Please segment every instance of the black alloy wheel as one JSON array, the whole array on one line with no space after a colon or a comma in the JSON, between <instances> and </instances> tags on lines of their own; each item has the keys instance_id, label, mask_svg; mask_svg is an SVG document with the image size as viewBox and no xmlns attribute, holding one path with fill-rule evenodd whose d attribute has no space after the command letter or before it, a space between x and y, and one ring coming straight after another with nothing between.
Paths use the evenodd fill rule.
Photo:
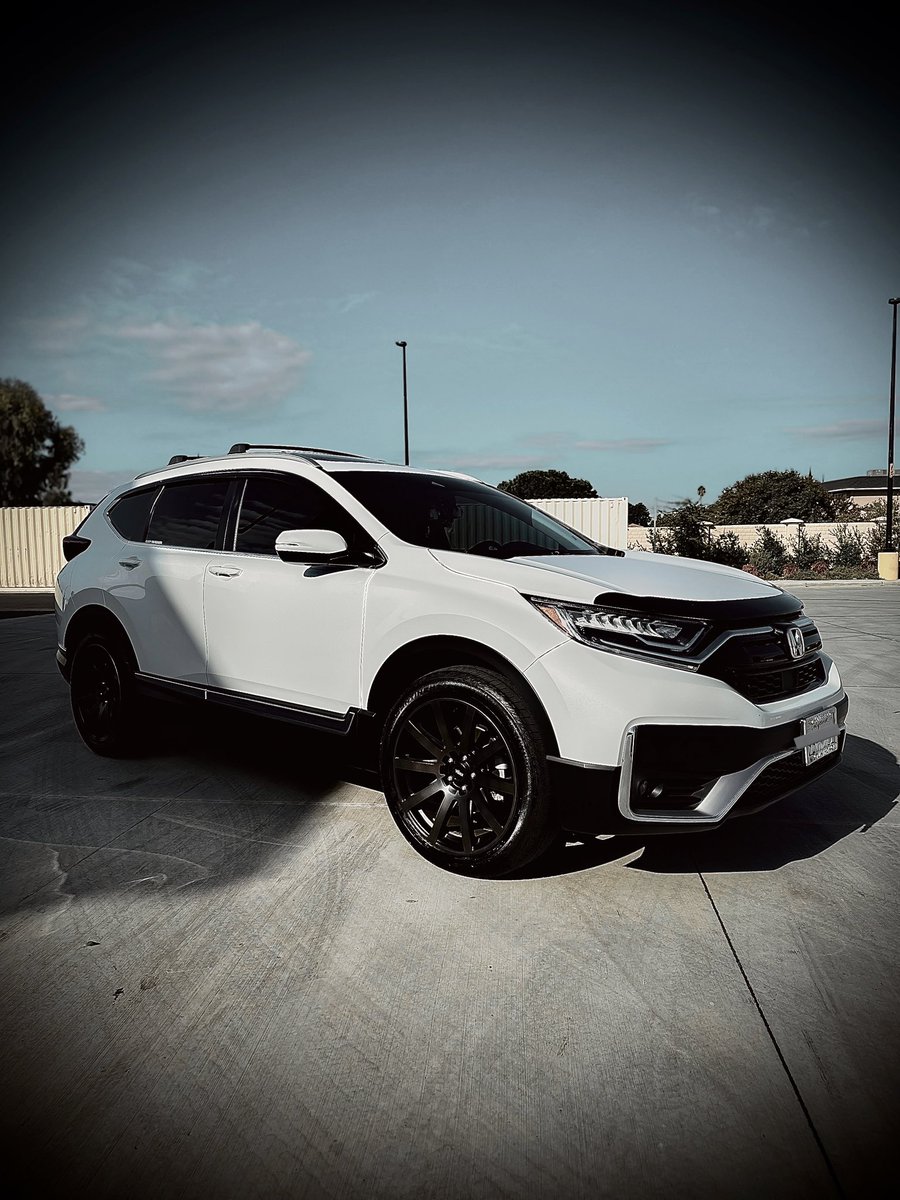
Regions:
<instances>
[{"instance_id":1,"label":"black alloy wheel","mask_svg":"<svg viewBox=\"0 0 900 1200\"><path fill-rule=\"evenodd\" d=\"M133 750L134 728L136 714L132 673L121 652L103 637L95 634L87 637L77 647L73 660L70 682L72 710L76 726L83 740L97 754L116 757Z\"/></svg>"},{"instance_id":2,"label":"black alloy wheel","mask_svg":"<svg viewBox=\"0 0 900 1200\"><path fill-rule=\"evenodd\" d=\"M545 751L535 717L516 690L503 678L482 668L458 668L427 675L389 716L382 745L382 775L391 814L406 837L422 855L450 869L480 874L502 874L527 863L544 849L552 836L546 781Z\"/></svg>"}]
</instances>

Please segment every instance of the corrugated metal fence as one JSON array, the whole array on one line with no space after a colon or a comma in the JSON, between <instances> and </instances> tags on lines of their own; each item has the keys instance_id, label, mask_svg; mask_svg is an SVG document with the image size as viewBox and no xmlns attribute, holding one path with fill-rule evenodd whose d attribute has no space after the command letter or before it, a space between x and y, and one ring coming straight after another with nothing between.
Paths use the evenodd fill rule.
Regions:
<instances>
[{"instance_id":1,"label":"corrugated metal fence","mask_svg":"<svg viewBox=\"0 0 900 1200\"><path fill-rule=\"evenodd\" d=\"M616 549L626 549L628 534L627 514L628 506L627 498L606 499L541 499L528 502L553 516L595 541Z\"/></svg>"},{"instance_id":2,"label":"corrugated metal fence","mask_svg":"<svg viewBox=\"0 0 900 1200\"><path fill-rule=\"evenodd\" d=\"M65 560L62 551L62 538L74 530L91 510L90 506L38 507L0 508L0 588L53 588L55 579Z\"/></svg>"},{"instance_id":3,"label":"corrugated metal fence","mask_svg":"<svg viewBox=\"0 0 900 1200\"><path fill-rule=\"evenodd\" d=\"M75 529L90 511L90 506L0 508L0 588L52 588L57 574L63 565L62 538ZM556 499L533 500L532 504L594 540L618 549L627 548L627 499L584 500ZM485 533L485 537L497 537L496 521ZM468 516L477 525L477 513Z\"/></svg>"}]
</instances>

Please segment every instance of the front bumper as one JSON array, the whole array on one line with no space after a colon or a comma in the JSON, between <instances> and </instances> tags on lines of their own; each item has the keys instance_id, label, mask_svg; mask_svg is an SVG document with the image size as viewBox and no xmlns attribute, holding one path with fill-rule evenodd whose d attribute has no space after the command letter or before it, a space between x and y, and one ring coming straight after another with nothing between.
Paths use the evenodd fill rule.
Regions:
<instances>
[{"instance_id":1,"label":"front bumper","mask_svg":"<svg viewBox=\"0 0 900 1200\"><path fill-rule=\"evenodd\" d=\"M838 750L808 767L804 765L802 717L766 728L705 724L634 723L626 731L621 765L611 769L552 757L549 762L556 809L564 829L589 834L647 834L715 828L728 818L757 811L816 780L839 763L843 747L848 700L844 692L830 701L837 708Z\"/></svg>"}]
</instances>

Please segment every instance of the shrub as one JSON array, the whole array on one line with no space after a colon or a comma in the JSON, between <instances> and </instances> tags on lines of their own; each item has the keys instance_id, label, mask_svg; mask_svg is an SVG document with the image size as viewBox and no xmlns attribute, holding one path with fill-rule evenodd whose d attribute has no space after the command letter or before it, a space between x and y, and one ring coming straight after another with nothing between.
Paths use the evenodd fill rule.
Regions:
<instances>
[{"instance_id":1,"label":"shrub","mask_svg":"<svg viewBox=\"0 0 900 1200\"><path fill-rule=\"evenodd\" d=\"M674 537L669 530L661 528L652 528L649 537L651 550L656 553L667 554L671 554L675 553Z\"/></svg>"},{"instance_id":2,"label":"shrub","mask_svg":"<svg viewBox=\"0 0 900 1200\"><path fill-rule=\"evenodd\" d=\"M877 570L874 567L866 566L852 568L842 567L832 567L829 573L829 578L850 580L855 579L875 579L879 578Z\"/></svg>"},{"instance_id":3,"label":"shrub","mask_svg":"<svg viewBox=\"0 0 900 1200\"><path fill-rule=\"evenodd\" d=\"M756 573L764 577L776 577L781 576L788 557L787 549L781 539L770 530L760 526L757 530L758 538L750 547L748 556L750 564Z\"/></svg>"},{"instance_id":4,"label":"shrub","mask_svg":"<svg viewBox=\"0 0 900 1200\"><path fill-rule=\"evenodd\" d=\"M721 564L738 568L742 568L748 559L748 550L742 546L736 533L728 531L717 536L712 542L708 554L710 560Z\"/></svg>"},{"instance_id":5,"label":"shrub","mask_svg":"<svg viewBox=\"0 0 900 1200\"><path fill-rule=\"evenodd\" d=\"M797 572L801 573L810 571L813 564L826 559L826 551L821 536L817 535L806 536L800 533L799 541L790 557L790 561L797 568Z\"/></svg>"},{"instance_id":6,"label":"shrub","mask_svg":"<svg viewBox=\"0 0 900 1200\"><path fill-rule=\"evenodd\" d=\"M858 529L853 529L846 524L838 524L834 531L834 543L831 555L832 566L852 568L860 566L865 556L865 550L863 538Z\"/></svg>"},{"instance_id":7,"label":"shrub","mask_svg":"<svg viewBox=\"0 0 900 1200\"><path fill-rule=\"evenodd\" d=\"M866 532L862 540L863 548L862 562L873 567L877 564L879 552L884 551L885 534L883 529L876 526Z\"/></svg>"}]
</instances>

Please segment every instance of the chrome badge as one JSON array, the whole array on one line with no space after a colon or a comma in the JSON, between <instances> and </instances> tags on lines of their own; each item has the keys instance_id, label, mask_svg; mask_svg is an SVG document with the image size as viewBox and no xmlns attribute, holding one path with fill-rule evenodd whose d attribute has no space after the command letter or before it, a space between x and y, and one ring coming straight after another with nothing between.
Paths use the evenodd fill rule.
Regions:
<instances>
[{"instance_id":1,"label":"chrome badge","mask_svg":"<svg viewBox=\"0 0 900 1200\"><path fill-rule=\"evenodd\" d=\"M805 643L802 631L798 626L789 626L786 630L788 646L792 658L797 659L803 656L805 652Z\"/></svg>"}]
</instances>

